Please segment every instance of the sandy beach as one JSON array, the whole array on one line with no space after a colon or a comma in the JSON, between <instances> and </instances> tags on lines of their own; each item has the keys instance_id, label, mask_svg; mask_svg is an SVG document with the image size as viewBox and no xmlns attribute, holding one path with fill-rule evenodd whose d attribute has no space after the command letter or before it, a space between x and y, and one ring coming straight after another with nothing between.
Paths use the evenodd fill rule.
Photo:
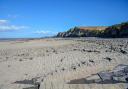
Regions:
<instances>
[{"instance_id":1,"label":"sandy beach","mask_svg":"<svg viewBox=\"0 0 128 89\"><path fill-rule=\"evenodd\" d=\"M124 38L120 39L111 39L89 38L47 38L45 39L23 40L10 41L0 42L0 89L126 89L127 87L127 83L123 83L119 82L119 83L108 84L86 83L84 79L92 75L102 71L110 71L116 66L122 64L128 65L128 39ZM70 81L76 81L74 82L70 83L72 82Z\"/></svg>"}]
</instances>

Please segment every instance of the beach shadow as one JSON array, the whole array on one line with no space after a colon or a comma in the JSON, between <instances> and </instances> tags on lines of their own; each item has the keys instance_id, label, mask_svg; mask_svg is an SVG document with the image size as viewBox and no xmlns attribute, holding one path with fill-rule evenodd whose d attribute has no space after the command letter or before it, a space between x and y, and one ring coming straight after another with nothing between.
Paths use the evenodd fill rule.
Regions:
<instances>
[{"instance_id":1,"label":"beach shadow","mask_svg":"<svg viewBox=\"0 0 128 89\"><path fill-rule=\"evenodd\" d=\"M128 83L128 82L122 81L110 80L106 80L102 81L99 77L99 79L95 79L87 80L86 78L82 78L80 79L76 79L72 80L66 84L95 84L93 83L98 84L111 84L124 83Z\"/></svg>"},{"instance_id":2,"label":"beach shadow","mask_svg":"<svg viewBox=\"0 0 128 89\"><path fill-rule=\"evenodd\" d=\"M32 80L27 80L27 79L19 81L14 82L14 83L19 84L28 84L33 85L31 87L23 88L24 89L39 89L40 87L40 83L35 81L38 79L34 78L30 79Z\"/></svg>"},{"instance_id":3,"label":"beach shadow","mask_svg":"<svg viewBox=\"0 0 128 89\"><path fill-rule=\"evenodd\" d=\"M20 84L29 84L34 85L34 83L32 79L30 80L25 80L27 79L19 81L17 81L13 83Z\"/></svg>"}]
</instances>

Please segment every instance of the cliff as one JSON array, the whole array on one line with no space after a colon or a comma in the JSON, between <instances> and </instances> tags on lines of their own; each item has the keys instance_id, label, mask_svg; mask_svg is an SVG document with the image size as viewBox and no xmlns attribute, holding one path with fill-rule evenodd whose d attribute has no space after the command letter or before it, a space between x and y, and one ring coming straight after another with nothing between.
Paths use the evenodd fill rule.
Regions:
<instances>
[{"instance_id":1,"label":"cliff","mask_svg":"<svg viewBox=\"0 0 128 89\"><path fill-rule=\"evenodd\" d=\"M111 38L120 37L128 37L128 22L124 22L124 23L114 25L106 27L102 26L98 26L86 27L76 27L72 28L65 32L61 32L57 34L57 37L113 37Z\"/></svg>"}]
</instances>

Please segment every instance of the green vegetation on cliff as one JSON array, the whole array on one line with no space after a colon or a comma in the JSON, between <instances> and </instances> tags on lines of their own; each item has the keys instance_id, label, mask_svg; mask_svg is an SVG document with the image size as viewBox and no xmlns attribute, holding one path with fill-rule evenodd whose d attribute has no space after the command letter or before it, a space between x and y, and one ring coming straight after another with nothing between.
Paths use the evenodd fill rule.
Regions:
<instances>
[{"instance_id":1,"label":"green vegetation on cliff","mask_svg":"<svg viewBox=\"0 0 128 89\"><path fill-rule=\"evenodd\" d=\"M110 37L114 38L123 37L128 37L128 22L124 22L124 23L114 25L107 27L100 26L94 27L76 27L72 28L65 32L61 32L57 34L57 37L107 37L112 38Z\"/></svg>"},{"instance_id":2,"label":"green vegetation on cliff","mask_svg":"<svg viewBox=\"0 0 128 89\"><path fill-rule=\"evenodd\" d=\"M113 25L105 29L101 37L114 37L112 38L119 37L128 37L128 22L124 22L124 23Z\"/></svg>"}]
</instances>

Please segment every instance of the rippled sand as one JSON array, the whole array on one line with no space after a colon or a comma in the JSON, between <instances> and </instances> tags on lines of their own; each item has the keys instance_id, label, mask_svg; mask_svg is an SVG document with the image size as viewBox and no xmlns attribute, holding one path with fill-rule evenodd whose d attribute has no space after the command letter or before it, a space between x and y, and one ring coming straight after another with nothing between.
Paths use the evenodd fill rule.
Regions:
<instances>
[{"instance_id":1,"label":"rippled sand","mask_svg":"<svg viewBox=\"0 0 128 89\"><path fill-rule=\"evenodd\" d=\"M41 39L16 41L0 42L0 89L54 89L126 89L127 85L127 84L123 83L109 84L98 84L94 83L86 84L83 79L94 74L99 72L102 71L112 70L113 68L119 64L128 64L128 40L126 39L109 39L87 38L66 38L68 39L60 38L50 38L48 39ZM68 83L73 80L78 80L79 84L70 84Z\"/></svg>"}]
</instances>

